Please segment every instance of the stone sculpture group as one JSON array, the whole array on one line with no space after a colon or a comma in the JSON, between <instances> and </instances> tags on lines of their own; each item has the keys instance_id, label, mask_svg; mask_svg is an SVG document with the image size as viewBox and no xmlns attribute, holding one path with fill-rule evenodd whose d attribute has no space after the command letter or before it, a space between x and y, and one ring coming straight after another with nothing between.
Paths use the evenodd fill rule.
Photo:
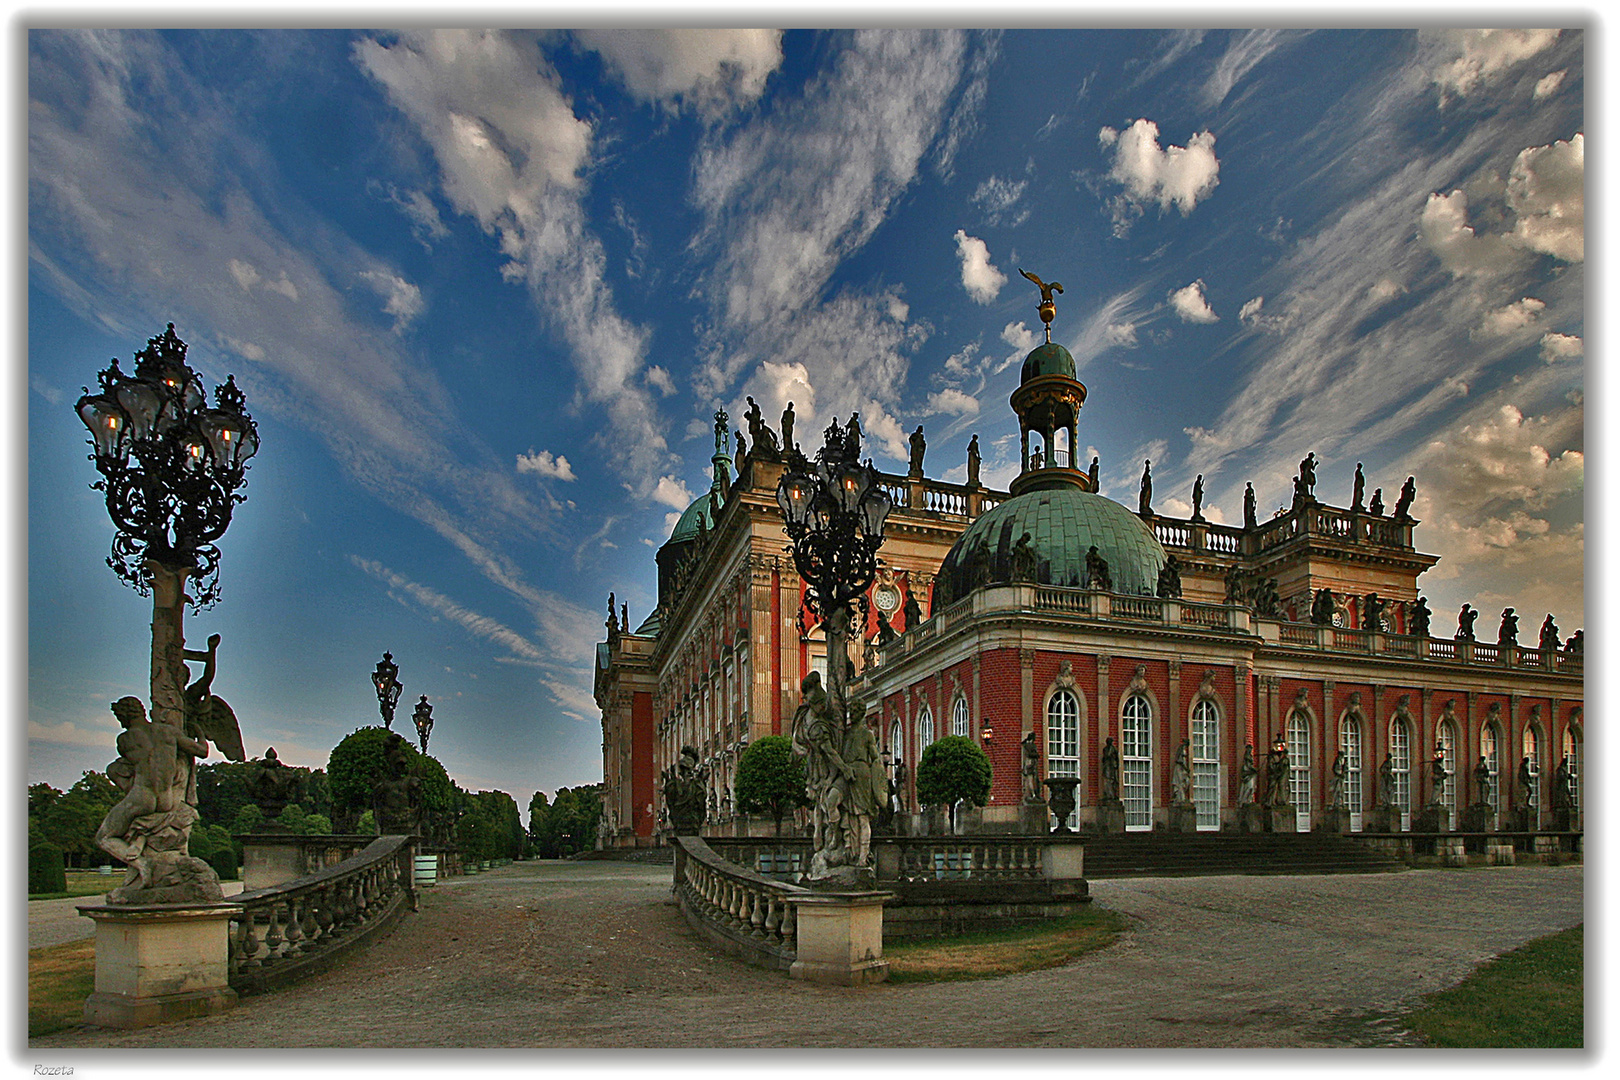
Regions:
<instances>
[{"instance_id":1,"label":"stone sculpture group","mask_svg":"<svg viewBox=\"0 0 1620 1080\"><path fill-rule=\"evenodd\" d=\"M801 702L794 716L792 742L794 752L803 756L813 824L812 855L808 878L813 883L856 880L870 865L871 823L889 801L889 785L876 738L865 722L863 705L857 698L841 707L822 685L820 672L810 671L801 682Z\"/></svg>"}]
</instances>

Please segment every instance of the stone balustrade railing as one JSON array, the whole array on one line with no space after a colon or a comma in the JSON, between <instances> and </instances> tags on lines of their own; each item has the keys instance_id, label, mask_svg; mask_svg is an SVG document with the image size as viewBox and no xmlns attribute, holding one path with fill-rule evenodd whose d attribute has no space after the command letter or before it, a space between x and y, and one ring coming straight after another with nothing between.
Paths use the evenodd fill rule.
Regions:
<instances>
[{"instance_id":1,"label":"stone balustrade railing","mask_svg":"<svg viewBox=\"0 0 1620 1080\"><path fill-rule=\"evenodd\" d=\"M994 882L1029 881L1065 875L1061 859L1055 866L1049 850L1055 846L1081 848L1080 836L1065 837L982 834L973 836L877 837L872 842L873 863L879 885L959 880ZM755 874L797 877L810 858L810 839L803 837L759 838L711 838L706 839L714 853L733 865L752 869Z\"/></svg>"},{"instance_id":2,"label":"stone balustrade railing","mask_svg":"<svg viewBox=\"0 0 1620 1080\"><path fill-rule=\"evenodd\" d=\"M674 837L675 858L674 877L676 894L683 914L691 923L736 956L756 966L785 970L791 968L797 952L795 903L812 891L767 877L715 852L705 840L690 836ZM806 845L801 858L809 857Z\"/></svg>"},{"instance_id":3,"label":"stone balustrade railing","mask_svg":"<svg viewBox=\"0 0 1620 1080\"><path fill-rule=\"evenodd\" d=\"M336 958L387 929L407 910L414 910L413 837L395 835L376 838L360 852L332 866L279 885L238 894L230 899L243 910L231 919L228 968L230 986L240 994L260 993L324 969Z\"/></svg>"}]
</instances>

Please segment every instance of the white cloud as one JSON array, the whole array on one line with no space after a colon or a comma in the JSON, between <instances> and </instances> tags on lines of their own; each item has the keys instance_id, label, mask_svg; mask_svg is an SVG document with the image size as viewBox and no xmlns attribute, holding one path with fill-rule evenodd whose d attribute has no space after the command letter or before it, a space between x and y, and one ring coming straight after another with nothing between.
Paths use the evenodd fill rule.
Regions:
<instances>
[{"instance_id":1,"label":"white cloud","mask_svg":"<svg viewBox=\"0 0 1620 1080\"><path fill-rule=\"evenodd\" d=\"M654 501L673 507L677 512L677 519L680 512L684 512L695 498L683 481L672 476L664 476L659 478L652 492L652 497Z\"/></svg>"},{"instance_id":2,"label":"white cloud","mask_svg":"<svg viewBox=\"0 0 1620 1080\"><path fill-rule=\"evenodd\" d=\"M30 742L41 742L62 745L112 749L119 730L117 723L109 723L105 725L82 727L70 720L49 725L30 719L27 724L27 736Z\"/></svg>"},{"instance_id":3,"label":"white cloud","mask_svg":"<svg viewBox=\"0 0 1620 1080\"><path fill-rule=\"evenodd\" d=\"M1019 204L1028 186L1028 180L1011 180L992 176L979 183L970 200L984 212L986 222L993 226L1017 227L1029 217L1028 207L1019 208Z\"/></svg>"},{"instance_id":4,"label":"white cloud","mask_svg":"<svg viewBox=\"0 0 1620 1080\"><path fill-rule=\"evenodd\" d=\"M1479 234L1467 224L1468 196L1462 189L1455 189L1448 195L1434 193L1429 196L1421 216L1420 229L1425 243L1440 259L1443 266L1455 276L1488 276L1509 273L1522 265L1523 259L1513 244L1506 237L1494 234Z\"/></svg>"},{"instance_id":5,"label":"white cloud","mask_svg":"<svg viewBox=\"0 0 1620 1080\"><path fill-rule=\"evenodd\" d=\"M995 300L1008 277L991 263L987 245L981 239L969 236L961 228L954 233L961 265L961 281L971 299L981 304L988 304Z\"/></svg>"},{"instance_id":6,"label":"white cloud","mask_svg":"<svg viewBox=\"0 0 1620 1080\"><path fill-rule=\"evenodd\" d=\"M1300 36L1301 32L1272 29L1248 31L1234 37L1203 88L1203 95L1206 106L1213 107L1222 103L1237 82L1275 50L1292 39Z\"/></svg>"},{"instance_id":7,"label":"white cloud","mask_svg":"<svg viewBox=\"0 0 1620 1080\"><path fill-rule=\"evenodd\" d=\"M1215 136L1207 130L1193 135L1184 148L1173 145L1160 149L1157 123L1139 118L1122 132L1106 126L1099 130L1099 145L1113 151L1109 176L1124 187L1124 193L1112 202L1116 235L1123 235L1145 205L1156 203L1162 213L1177 207L1184 217L1218 185L1219 163L1214 152Z\"/></svg>"},{"instance_id":8,"label":"white cloud","mask_svg":"<svg viewBox=\"0 0 1620 1080\"><path fill-rule=\"evenodd\" d=\"M1488 312L1477 331L1475 336L1506 336L1533 326L1546 306L1541 300L1531 297L1525 297L1499 309Z\"/></svg>"},{"instance_id":9,"label":"white cloud","mask_svg":"<svg viewBox=\"0 0 1620 1080\"><path fill-rule=\"evenodd\" d=\"M1578 336L1550 332L1543 335L1540 341L1540 358L1546 363L1551 364L1563 359L1584 356L1584 340Z\"/></svg>"},{"instance_id":10,"label":"white cloud","mask_svg":"<svg viewBox=\"0 0 1620 1080\"><path fill-rule=\"evenodd\" d=\"M1203 281L1199 279L1180 289L1172 291L1169 295L1170 306L1184 322L1199 324L1207 324L1219 321L1219 317L1208 304L1203 292L1205 286Z\"/></svg>"},{"instance_id":11,"label":"white cloud","mask_svg":"<svg viewBox=\"0 0 1620 1080\"><path fill-rule=\"evenodd\" d=\"M1519 215L1512 234L1525 248L1568 262L1581 262L1584 256L1584 135L1578 132L1569 140L1523 150L1514 162L1507 185L1508 204Z\"/></svg>"},{"instance_id":12,"label":"white cloud","mask_svg":"<svg viewBox=\"0 0 1620 1080\"><path fill-rule=\"evenodd\" d=\"M1497 79L1512 67L1552 46L1561 32L1554 29L1494 29L1472 30L1445 29L1420 31L1419 38L1426 53L1432 82L1440 87L1443 103L1451 94L1466 95Z\"/></svg>"},{"instance_id":13,"label":"white cloud","mask_svg":"<svg viewBox=\"0 0 1620 1080\"><path fill-rule=\"evenodd\" d=\"M1104 337L1110 345L1126 348L1134 348L1138 347L1137 330L1135 323L1109 323L1104 330Z\"/></svg>"},{"instance_id":14,"label":"white cloud","mask_svg":"<svg viewBox=\"0 0 1620 1080\"><path fill-rule=\"evenodd\" d=\"M1567 75L1567 69L1562 69L1545 76L1537 82L1533 95L1535 100L1539 101L1556 94L1563 84Z\"/></svg>"},{"instance_id":15,"label":"white cloud","mask_svg":"<svg viewBox=\"0 0 1620 1080\"><path fill-rule=\"evenodd\" d=\"M590 691L557 679L544 677L539 681L552 695L563 714L577 721L588 723L599 722L601 713L595 701L594 696Z\"/></svg>"},{"instance_id":16,"label":"white cloud","mask_svg":"<svg viewBox=\"0 0 1620 1080\"><path fill-rule=\"evenodd\" d=\"M227 268L233 278L244 292L251 291L252 286L259 281L259 274L256 268L251 264L235 258L228 261Z\"/></svg>"},{"instance_id":17,"label":"white cloud","mask_svg":"<svg viewBox=\"0 0 1620 1080\"><path fill-rule=\"evenodd\" d=\"M1021 355L1026 353L1042 341L1041 337L1027 327L1023 321L1007 323L1001 333L1001 338L1017 352Z\"/></svg>"},{"instance_id":18,"label":"white cloud","mask_svg":"<svg viewBox=\"0 0 1620 1080\"><path fill-rule=\"evenodd\" d=\"M978 414L980 408L978 400L966 393L954 388L948 388L929 395L927 405L927 412L931 414L948 414L966 416L973 416Z\"/></svg>"},{"instance_id":19,"label":"white cloud","mask_svg":"<svg viewBox=\"0 0 1620 1080\"><path fill-rule=\"evenodd\" d=\"M712 121L737 108L747 106L759 98L770 75L780 67L783 57L779 30L751 29L608 29L574 31L574 37L584 47L598 52L607 67L635 98L673 108L682 102Z\"/></svg>"},{"instance_id":20,"label":"white cloud","mask_svg":"<svg viewBox=\"0 0 1620 1080\"><path fill-rule=\"evenodd\" d=\"M377 270L363 272L360 276L369 283L385 300L384 312L395 318L394 329L397 333L411 322L423 309L422 295L419 287L388 271Z\"/></svg>"},{"instance_id":21,"label":"white cloud","mask_svg":"<svg viewBox=\"0 0 1620 1080\"><path fill-rule=\"evenodd\" d=\"M349 559L356 567L386 583L389 587L409 597L427 611L453 621L475 636L502 646L515 657L534 662L546 661L547 655L532 642L495 620L471 611L435 590L405 578L376 561L350 555Z\"/></svg>"},{"instance_id":22,"label":"white cloud","mask_svg":"<svg viewBox=\"0 0 1620 1080\"><path fill-rule=\"evenodd\" d=\"M532 472L541 476L570 482L576 480L576 476L567 458L560 454L554 456L550 451L542 450L537 453L531 449L528 455L518 454L516 460L516 472L521 473Z\"/></svg>"},{"instance_id":23,"label":"white cloud","mask_svg":"<svg viewBox=\"0 0 1620 1080\"><path fill-rule=\"evenodd\" d=\"M443 222L436 205L426 192L415 189L403 192L394 184L380 185L373 182L368 185L368 191L379 193L411 222L411 232L424 247L431 251L430 241L444 238L450 234Z\"/></svg>"},{"instance_id":24,"label":"white cloud","mask_svg":"<svg viewBox=\"0 0 1620 1080\"><path fill-rule=\"evenodd\" d=\"M660 366L654 365L647 368L647 379L650 384L659 390L661 394L667 397L676 393L677 389L668 371Z\"/></svg>"},{"instance_id":25,"label":"white cloud","mask_svg":"<svg viewBox=\"0 0 1620 1080\"><path fill-rule=\"evenodd\" d=\"M1370 300L1377 304L1382 303L1406 292L1406 288L1400 283L1387 278L1381 278L1368 287L1367 294Z\"/></svg>"}]
</instances>

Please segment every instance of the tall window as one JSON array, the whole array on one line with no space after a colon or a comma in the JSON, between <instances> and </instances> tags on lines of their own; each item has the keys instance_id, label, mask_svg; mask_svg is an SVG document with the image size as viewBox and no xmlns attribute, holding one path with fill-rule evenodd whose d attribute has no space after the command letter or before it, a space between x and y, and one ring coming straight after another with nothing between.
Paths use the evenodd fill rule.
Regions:
<instances>
[{"instance_id":1,"label":"tall window","mask_svg":"<svg viewBox=\"0 0 1620 1080\"><path fill-rule=\"evenodd\" d=\"M1454 829L1456 825L1457 758L1456 751L1457 739L1454 726L1449 719L1441 722L1438 738L1444 757L1444 766L1448 774L1447 778L1444 782L1440 800L1447 813L1447 829Z\"/></svg>"},{"instance_id":2,"label":"tall window","mask_svg":"<svg viewBox=\"0 0 1620 1080\"><path fill-rule=\"evenodd\" d=\"M897 719L891 723L889 737L889 747L892 758L896 763L903 761L905 757L904 730L901 722Z\"/></svg>"},{"instance_id":3,"label":"tall window","mask_svg":"<svg viewBox=\"0 0 1620 1080\"><path fill-rule=\"evenodd\" d=\"M1362 743L1359 719L1353 715L1343 718L1340 731L1340 749L1345 754L1347 771L1343 781L1343 800L1349 810L1351 831L1360 831L1363 825L1362 818L1363 797L1362 792Z\"/></svg>"},{"instance_id":4,"label":"tall window","mask_svg":"<svg viewBox=\"0 0 1620 1080\"><path fill-rule=\"evenodd\" d=\"M952 703L952 717L951 724L952 734L956 736L970 737L970 723L968 703L963 695L958 694Z\"/></svg>"},{"instance_id":5,"label":"tall window","mask_svg":"<svg viewBox=\"0 0 1620 1080\"><path fill-rule=\"evenodd\" d=\"M1532 811L1538 811L1540 807L1539 795L1542 754L1540 732L1534 727L1527 727L1524 732L1523 743L1523 756L1528 759L1529 780L1528 805Z\"/></svg>"},{"instance_id":6,"label":"tall window","mask_svg":"<svg viewBox=\"0 0 1620 1080\"><path fill-rule=\"evenodd\" d=\"M1079 711L1076 696L1066 689L1060 689L1050 697L1046 709L1047 756L1049 774L1053 776L1079 776L1079 770ZM1066 824L1070 829L1078 826L1078 798L1077 809L1070 816Z\"/></svg>"},{"instance_id":7,"label":"tall window","mask_svg":"<svg viewBox=\"0 0 1620 1080\"><path fill-rule=\"evenodd\" d=\"M1305 715L1296 711L1290 715L1287 728L1287 746L1290 771L1289 776L1290 798L1296 812L1296 830L1304 832L1310 831L1310 755L1309 724Z\"/></svg>"},{"instance_id":8,"label":"tall window","mask_svg":"<svg viewBox=\"0 0 1620 1080\"><path fill-rule=\"evenodd\" d=\"M1190 733L1193 776L1193 798L1196 810L1196 827L1202 831L1218 830L1220 825L1219 762L1219 711L1215 702L1205 698L1199 700L1194 707Z\"/></svg>"},{"instance_id":9,"label":"tall window","mask_svg":"<svg viewBox=\"0 0 1620 1080\"><path fill-rule=\"evenodd\" d=\"M934 742L934 723L930 707L925 703L921 706L917 719L917 743L920 758L921 752Z\"/></svg>"},{"instance_id":10,"label":"tall window","mask_svg":"<svg viewBox=\"0 0 1620 1080\"><path fill-rule=\"evenodd\" d=\"M1405 719L1397 715L1390 723L1390 750L1394 775L1394 801L1400 812L1400 827L1402 831L1410 830L1411 808L1411 787L1410 783L1411 757L1410 728Z\"/></svg>"},{"instance_id":11,"label":"tall window","mask_svg":"<svg viewBox=\"0 0 1620 1080\"><path fill-rule=\"evenodd\" d=\"M1130 831L1148 831L1152 826L1151 706L1146 698L1133 694L1125 702L1121 722L1121 793L1125 808L1126 829Z\"/></svg>"},{"instance_id":12,"label":"tall window","mask_svg":"<svg viewBox=\"0 0 1620 1080\"><path fill-rule=\"evenodd\" d=\"M1579 778L1580 774L1581 742L1571 727L1565 730L1563 742L1563 752L1569 762L1568 770L1571 782L1571 812L1578 811L1581 804Z\"/></svg>"},{"instance_id":13,"label":"tall window","mask_svg":"<svg viewBox=\"0 0 1620 1080\"><path fill-rule=\"evenodd\" d=\"M1491 808L1491 820L1490 827L1495 828L1501 805L1500 764L1500 744L1496 725L1487 723L1481 731L1481 751L1489 776L1489 804Z\"/></svg>"}]
</instances>

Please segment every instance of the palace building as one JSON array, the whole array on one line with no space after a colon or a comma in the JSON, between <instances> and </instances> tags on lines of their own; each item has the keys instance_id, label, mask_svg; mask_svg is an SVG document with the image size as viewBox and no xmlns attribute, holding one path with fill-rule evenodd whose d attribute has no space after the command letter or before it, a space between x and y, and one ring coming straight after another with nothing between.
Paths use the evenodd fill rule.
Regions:
<instances>
[{"instance_id":1,"label":"palace building","mask_svg":"<svg viewBox=\"0 0 1620 1080\"><path fill-rule=\"evenodd\" d=\"M1296 830L1408 830L1426 805L1439 804L1453 830L1479 802L1492 829L1554 827L1555 770L1563 765L1572 828L1579 828L1583 685L1580 641L1526 643L1431 637L1417 578L1439 560L1415 548L1410 481L1393 513L1362 504L1360 481L1348 508L1317 498L1314 454L1303 460L1291 508L1258 522L1250 498L1241 528L1204 520L1199 491L1189 520L1153 512L1149 474L1134 510L1097 493L1096 473L1071 458L1086 392L1067 349L1049 341L1028 354L1010 404L1020 420L1023 469L1003 493L979 485L975 457L964 486L925 478L918 434L908 475L879 474L892 502L852 684L891 764L902 827L922 825L910 766L934 739L951 733L977 739L993 762L992 796L972 826L989 831L1028 828L1022 768L1028 736L1038 752L1037 776L1078 776L1076 828L1118 828L1103 803L1103 758L1116 752L1125 830L1245 828L1245 750L1251 746L1263 790L1269 752L1285 755L1287 804ZM738 834L748 827L732 805L736 762L752 739L790 732L801 676L827 665L821 631L806 610L775 493L783 468L778 437L751 408L748 447L733 471L726 414L717 412L713 485L687 509L658 553L658 607L632 632L610 605L607 640L598 646L594 694L603 714L604 847L659 844L664 814L657 779L688 744L697 751L710 793L706 833ZM1434 793L1432 761L1438 751L1448 774ZM1191 776L1175 791L1178 753Z\"/></svg>"}]
</instances>

